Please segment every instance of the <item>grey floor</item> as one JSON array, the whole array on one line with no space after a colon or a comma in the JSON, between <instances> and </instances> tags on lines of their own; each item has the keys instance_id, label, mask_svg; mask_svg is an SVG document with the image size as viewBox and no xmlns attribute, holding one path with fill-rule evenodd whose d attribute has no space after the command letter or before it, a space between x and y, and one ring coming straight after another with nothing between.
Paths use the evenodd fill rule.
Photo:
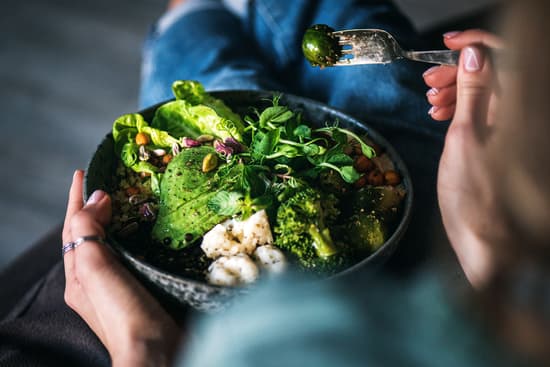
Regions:
<instances>
[{"instance_id":1,"label":"grey floor","mask_svg":"<svg viewBox=\"0 0 550 367\"><path fill-rule=\"evenodd\" d=\"M74 168L85 168L88 160L103 135L108 131L117 115L136 110L139 79L140 47L149 26L163 11L166 1L156 0L48 0L3 0L0 20L0 155L0 270L56 224L61 222L64 214L67 191ZM474 10L492 1L486 0L451 1L437 0L399 0L399 4L419 28L427 28L460 14Z\"/></svg>"}]
</instances>

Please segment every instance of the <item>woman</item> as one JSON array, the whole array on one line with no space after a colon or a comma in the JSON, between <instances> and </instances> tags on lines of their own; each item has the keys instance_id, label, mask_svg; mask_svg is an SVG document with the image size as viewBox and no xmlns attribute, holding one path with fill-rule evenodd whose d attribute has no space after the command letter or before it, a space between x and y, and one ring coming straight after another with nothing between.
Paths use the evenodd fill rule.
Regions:
<instances>
[{"instance_id":1,"label":"woman","mask_svg":"<svg viewBox=\"0 0 550 367\"><path fill-rule=\"evenodd\" d=\"M370 362L388 365L512 365L528 362L550 361L547 349L549 312L547 301L550 293L549 274L550 250L547 246L549 236L550 196L549 148L544 139L550 136L550 125L546 123L550 111L544 93L550 81L550 46L536 38L550 28L544 16L549 8L545 0L520 1L513 9L514 17L507 24L509 49L506 53L488 52L487 48L500 48L500 40L479 30L445 34L445 42L450 48L463 50L458 68L440 67L430 70L423 76L431 89L428 93L433 118L440 120L452 117L438 171L438 198L445 229L465 273L476 289L471 295L469 309L452 297L430 273L400 285L381 279L380 286L366 296L353 286L319 285L314 289L266 288L227 313L199 323L194 332L198 334L183 351L186 365L341 365L363 365ZM92 240L65 254L66 302L84 319L105 345L115 365L167 365L174 355L178 328L160 306L99 242ZM110 216L110 199L104 192L95 192L83 207L82 201L82 171L76 171L71 189L63 237L65 243L89 235L102 237ZM492 317L494 328L487 328L480 320ZM506 77L494 71L501 66Z\"/></svg>"}]
</instances>

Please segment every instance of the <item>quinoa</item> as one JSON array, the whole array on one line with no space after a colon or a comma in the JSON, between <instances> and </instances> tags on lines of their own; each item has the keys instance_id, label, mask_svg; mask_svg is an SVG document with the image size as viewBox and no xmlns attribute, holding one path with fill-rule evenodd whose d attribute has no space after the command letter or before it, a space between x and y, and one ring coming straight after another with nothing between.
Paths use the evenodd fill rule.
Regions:
<instances>
[{"instance_id":1,"label":"quinoa","mask_svg":"<svg viewBox=\"0 0 550 367\"><path fill-rule=\"evenodd\" d=\"M205 280L205 272L211 262L198 245L192 245L184 249L174 250L164 244L153 241L151 234L159 204L159 199L151 190L151 178L136 172L126 166L119 160L115 175L116 189L112 194L112 219L109 231L118 242L136 258L147 262L152 265L178 275L201 281ZM145 216L143 210L146 204L153 212L154 216ZM132 196L135 200L131 203Z\"/></svg>"},{"instance_id":2,"label":"quinoa","mask_svg":"<svg viewBox=\"0 0 550 367\"><path fill-rule=\"evenodd\" d=\"M158 199L153 193L151 189L151 181L150 177L142 175L125 166L120 160L116 169L115 180L118 184L117 188L112 195L112 206L113 214L110 230L119 237L125 237L124 229L130 226L136 227L132 223L139 225L154 221L158 207ZM148 205L146 209L152 211L152 213L144 213L144 205Z\"/></svg>"}]
</instances>

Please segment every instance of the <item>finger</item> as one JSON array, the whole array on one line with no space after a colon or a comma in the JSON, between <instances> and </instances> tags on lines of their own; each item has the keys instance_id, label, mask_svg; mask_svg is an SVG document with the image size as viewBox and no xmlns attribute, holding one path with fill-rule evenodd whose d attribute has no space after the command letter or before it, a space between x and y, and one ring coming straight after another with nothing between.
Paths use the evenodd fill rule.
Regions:
<instances>
[{"instance_id":1,"label":"finger","mask_svg":"<svg viewBox=\"0 0 550 367\"><path fill-rule=\"evenodd\" d=\"M456 84L457 68L454 66L435 66L425 71L423 75L424 80L427 85L431 87L438 88L442 88L450 86Z\"/></svg>"},{"instance_id":2,"label":"finger","mask_svg":"<svg viewBox=\"0 0 550 367\"><path fill-rule=\"evenodd\" d=\"M101 244L91 241L87 241L65 255L72 259L73 266L69 270L65 292L65 301L74 311L78 313L96 334L105 346L107 343L105 331L109 325L103 325L96 306L92 301L95 296L90 291L86 285L95 278L95 274L102 269L111 268L117 265L109 251ZM69 222L71 241L83 236L95 236L105 237L104 226L108 223L111 213L111 204L109 196L101 191L96 191L90 197L82 209L73 215Z\"/></svg>"},{"instance_id":3,"label":"finger","mask_svg":"<svg viewBox=\"0 0 550 367\"><path fill-rule=\"evenodd\" d=\"M457 77L457 91L456 112L453 121L454 124L462 124L466 126L471 125L477 133L482 133L487 126L487 115L489 102L492 92L492 78L490 62L486 62L487 60L484 50L480 47L474 46L468 46L461 51L460 65Z\"/></svg>"},{"instance_id":4,"label":"finger","mask_svg":"<svg viewBox=\"0 0 550 367\"><path fill-rule=\"evenodd\" d=\"M455 113L455 108L457 107L453 104L454 105L444 106L434 106L430 109L428 113L434 120L441 121L447 121L451 119Z\"/></svg>"},{"instance_id":5,"label":"finger","mask_svg":"<svg viewBox=\"0 0 550 367\"><path fill-rule=\"evenodd\" d=\"M105 237L105 232L104 228L109 222L111 215L111 201L109 196L104 192L100 190L96 190L90 197L84 207L71 218L70 223L70 228L72 240L85 236L96 236Z\"/></svg>"},{"instance_id":6,"label":"finger","mask_svg":"<svg viewBox=\"0 0 550 367\"><path fill-rule=\"evenodd\" d=\"M78 211L82 209L83 205L83 191L82 187L83 181L83 176L84 172L81 170L76 170L73 175L72 183L70 188L66 214L64 222L63 236L62 237L64 243L68 242L72 240L69 235L70 227L70 220Z\"/></svg>"},{"instance_id":7,"label":"finger","mask_svg":"<svg viewBox=\"0 0 550 367\"><path fill-rule=\"evenodd\" d=\"M470 45L475 44L482 45L489 48L504 48L504 41L499 37L491 33L478 29L473 29L460 32L449 32L443 35L444 42L447 47L454 50L458 50Z\"/></svg>"},{"instance_id":8,"label":"finger","mask_svg":"<svg viewBox=\"0 0 550 367\"><path fill-rule=\"evenodd\" d=\"M456 104L456 87L455 85L447 87L441 89L437 88L432 88L426 93L428 101L431 105L440 107L452 105Z\"/></svg>"},{"instance_id":9,"label":"finger","mask_svg":"<svg viewBox=\"0 0 550 367\"><path fill-rule=\"evenodd\" d=\"M110 198L102 191L96 191L90 198L84 207L73 214L67 219L68 223L65 227L64 232L64 243L75 240L84 236L96 236L105 237L104 227L108 222L110 218L111 212ZM66 283L76 282L75 267L75 253L76 249L72 249L64 254L64 260ZM76 178L73 187L78 184L80 189L71 189L71 195L78 195L82 193L81 185L82 181L82 175L75 175ZM75 197L73 202L71 210L83 204L79 201L77 205Z\"/></svg>"},{"instance_id":10,"label":"finger","mask_svg":"<svg viewBox=\"0 0 550 367\"><path fill-rule=\"evenodd\" d=\"M76 170L74 174L69 194L67 208L62 235L62 243L65 244L73 240L71 233L71 220L74 216L74 215L80 211L83 205L82 194L83 172L82 170ZM74 281L74 259L72 251L67 251L63 256L66 285Z\"/></svg>"},{"instance_id":11,"label":"finger","mask_svg":"<svg viewBox=\"0 0 550 367\"><path fill-rule=\"evenodd\" d=\"M77 248L76 269L77 276L82 279L82 288L87 295L94 315L97 315L97 321L92 315L91 319L95 324L88 323L94 331L105 331L100 338L109 351L116 349L120 342L137 335L147 339L150 334L156 338L159 328L152 325L164 325L161 329L163 333L177 335L177 328L170 317L158 302L137 280L129 271L122 266L106 248L94 243L88 243ZM172 325L175 332L170 332L166 325ZM113 331L113 325L119 326Z\"/></svg>"},{"instance_id":12,"label":"finger","mask_svg":"<svg viewBox=\"0 0 550 367\"><path fill-rule=\"evenodd\" d=\"M96 305L93 301L97 287L91 292L86 285L97 276L94 275L106 268L112 269L117 264L112 255L104 245L93 241L87 241L66 254L73 258L73 267L66 287L65 298L70 307L78 313L96 334L104 345L107 345L106 330L113 325L104 325ZM104 238L105 234L104 226L108 224L111 216L111 198L104 192L97 189L89 198L83 208L73 215L69 222L71 241L84 236L98 236Z\"/></svg>"},{"instance_id":13,"label":"finger","mask_svg":"<svg viewBox=\"0 0 550 367\"><path fill-rule=\"evenodd\" d=\"M112 213L111 200L107 193L101 190L95 190L89 198L82 210L87 213L102 226L106 226L110 221Z\"/></svg>"}]
</instances>

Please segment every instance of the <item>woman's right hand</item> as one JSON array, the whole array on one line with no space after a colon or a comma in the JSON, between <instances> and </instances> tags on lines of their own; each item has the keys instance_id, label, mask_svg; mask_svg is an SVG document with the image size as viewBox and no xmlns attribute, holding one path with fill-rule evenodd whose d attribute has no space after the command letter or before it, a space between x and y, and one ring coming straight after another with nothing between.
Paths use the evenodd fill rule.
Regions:
<instances>
[{"instance_id":1,"label":"woman's right hand","mask_svg":"<svg viewBox=\"0 0 550 367\"><path fill-rule=\"evenodd\" d=\"M453 116L455 112L457 95L457 67L453 66L434 66L426 71L423 75L426 84L432 88L427 91L427 98L432 107L429 113L434 120L443 121L450 120ZM503 41L497 36L485 31L475 29L461 32L448 32L443 35L445 45L450 49L455 50L461 50L469 45L474 45L481 46L485 48L498 49L503 48Z\"/></svg>"},{"instance_id":2,"label":"woman's right hand","mask_svg":"<svg viewBox=\"0 0 550 367\"><path fill-rule=\"evenodd\" d=\"M474 287L482 287L491 276L495 265L495 254L492 245L506 236L506 222L495 196L494 178L490 176L486 162L487 154L487 143L496 122L495 114L499 103L499 84L486 46L497 46L502 43L497 37L476 29L456 34L447 35L445 41L450 48L462 49L459 65L455 67L442 66L431 69L424 77L428 85L437 88L437 94L428 96L434 107L431 114L434 119L441 120L452 118L447 134L439 166L437 186L439 206L446 232L465 274Z\"/></svg>"}]
</instances>

